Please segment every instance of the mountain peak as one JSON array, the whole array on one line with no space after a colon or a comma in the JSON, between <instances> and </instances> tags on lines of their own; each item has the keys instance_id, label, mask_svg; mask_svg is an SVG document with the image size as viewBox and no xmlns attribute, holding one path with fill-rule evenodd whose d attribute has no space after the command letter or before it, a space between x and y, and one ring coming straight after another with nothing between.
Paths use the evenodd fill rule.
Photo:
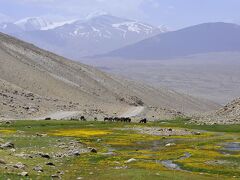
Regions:
<instances>
[{"instance_id":1,"label":"mountain peak","mask_svg":"<svg viewBox=\"0 0 240 180\"><path fill-rule=\"evenodd\" d=\"M240 40L239 36L240 32L240 26L235 24L218 22L216 23L206 23L193 26L178 30L160 34L139 42L111 52L103 56L133 59L162 59L177 58L197 54L201 54L217 52L229 52L240 51Z\"/></svg>"},{"instance_id":2,"label":"mountain peak","mask_svg":"<svg viewBox=\"0 0 240 180\"><path fill-rule=\"evenodd\" d=\"M76 22L74 21L78 21L75 19L63 21L54 22L45 18L41 17L28 17L23 19L22 19L15 22L14 24L21 28L22 30L27 31L43 30L47 30L54 29L58 27L62 26L66 24L70 24Z\"/></svg>"},{"instance_id":3,"label":"mountain peak","mask_svg":"<svg viewBox=\"0 0 240 180\"><path fill-rule=\"evenodd\" d=\"M87 20L101 16L111 15L107 12L105 11L95 11L87 15L86 20Z\"/></svg>"},{"instance_id":4,"label":"mountain peak","mask_svg":"<svg viewBox=\"0 0 240 180\"><path fill-rule=\"evenodd\" d=\"M22 29L26 31L41 30L44 28L48 27L48 26L53 24L53 22L51 22L51 21L41 17L29 17L22 19L15 22L15 24L22 28Z\"/></svg>"},{"instance_id":5,"label":"mountain peak","mask_svg":"<svg viewBox=\"0 0 240 180\"><path fill-rule=\"evenodd\" d=\"M133 20L113 16L105 12L95 12L88 16L89 19L75 20L56 23L40 17L31 17L20 20L8 28L6 29L6 25L0 25L0 31L7 33L10 31L10 33L27 41L54 52L59 53L67 57L74 59L78 59L82 57L105 53L148 38L153 36L162 32L159 28L151 25ZM16 25L17 31L13 30Z\"/></svg>"}]
</instances>

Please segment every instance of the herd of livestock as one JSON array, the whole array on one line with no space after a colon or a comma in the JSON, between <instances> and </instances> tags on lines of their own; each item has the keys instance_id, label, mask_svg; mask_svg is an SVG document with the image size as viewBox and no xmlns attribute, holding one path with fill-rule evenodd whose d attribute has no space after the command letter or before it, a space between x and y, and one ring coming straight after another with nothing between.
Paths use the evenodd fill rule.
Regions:
<instances>
[{"instance_id":1,"label":"herd of livestock","mask_svg":"<svg viewBox=\"0 0 240 180\"><path fill-rule=\"evenodd\" d=\"M104 121L111 122L124 122L129 123L133 120L131 118L127 117L106 117L105 116ZM145 118L141 120L140 119L139 123L147 123L147 119ZM85 116L81 116L79 119L79 120L83 121L87 121L86 120ZM51 120L51 118L49 117L47 118L44 119L46 120ZM71 120L76 120L75 118L71 118ZM97 121L97 119L95 116L94 120Z\"/></svg>"},{"instance_id":2,"label":"herd of livestock","mask_svg":"<svg viewBox=\"0 0 240 180\"><path fill-rule=\"evenodd\" d=\"M127 117L113 117L115 118L111 117L106 117L105 116L104 121L115 122L127 122L129 123L133 120L131 118ZM147 123L147 119L145 118L141 120L140 119L139 123Z\"/></svg>"}]
</instances>

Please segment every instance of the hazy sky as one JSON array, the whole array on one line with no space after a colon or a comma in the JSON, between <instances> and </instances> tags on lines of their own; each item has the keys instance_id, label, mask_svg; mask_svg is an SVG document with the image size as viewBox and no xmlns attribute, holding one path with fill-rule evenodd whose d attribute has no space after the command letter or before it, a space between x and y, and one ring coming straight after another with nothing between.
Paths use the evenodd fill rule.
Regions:
<instances>
[{"instance_id":1,"label":"hazy sky","mask_svg":"<svg viewBox=\"0 0 240 180\"><path fill-rule=\"evenodd\" d=\"M44 16L56 19L69 19L82 18L88 15L89 13L99 11L105 11L117 16L135 19L157 25L165 25L173 29L184 27L205 22L214 22L218 21L240 23L240 0L0 0L0 19L7 16L15 20L30 16Z\"/></svg>"}]
</instances>

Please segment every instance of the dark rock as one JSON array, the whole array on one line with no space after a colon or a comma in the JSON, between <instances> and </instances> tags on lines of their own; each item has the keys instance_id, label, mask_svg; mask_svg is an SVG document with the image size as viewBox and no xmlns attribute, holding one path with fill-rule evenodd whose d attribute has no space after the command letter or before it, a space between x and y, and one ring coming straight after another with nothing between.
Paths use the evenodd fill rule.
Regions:
<instances>
[{"instance_id":1,"label":"dark rock","mask_svg":"<svg viewBox=\"0 0 240 180\"><path fill-rule=\"evenodd\" d=\"M51 166L55 166L55 164L51 162L47 162L46 165Z\"/></svg>"},{"instance_id":2,"label":"dark rock","mask_svg":"<svg viewBox=\"0 0 240 180\"><path fill-rule=\"evenodd\" d=\"M58 171L57 172L59 175L63 175L65 173L62 171Z\"/></svg>"},{"instance_id":3,"label":"dark rock","mask_svg":"<svg viewBox=\"0 0 240 180\"><path fill-rule=\"evenodd\" d=\"M56 174L52 175L51 174L52 179L60 179L60 176Z\"/></svg>"},{"instance_id":4,"label":"dark rock","mask_svg":"<svg viewBox=\"0 0 240 180\"><path fill-rule=\"evenodd\" d=\"M97 153L97 150L94 148L90 148L92 147L89 148L91 153Z\"/></svg>"},{"instance_id":5,"label":"dark rock","mask_svg":"<svg viewBox=\"0 0 240 180\"><path fill-rule=\"evenodd\" d=\"M37 133L36 136L42 137L47 136L47 134L43 134Z\"/></svg>"},{"instance_id":6,"label":"dark rock","mask_svg":"<svg viewBox=\"0 0 240 180\"><path fill-rule=\"evenodd\" d=\"M8 142L4 144L1 144L0 148L3 149L10 148L14 148L15 147L13 143L9 142Z\"/></svg>"},{"instance_id":7,"label":"dark rock","mask_svg":"<svg viewBox=\"0 0 240 180\"><path fill-rule=\"evenodd\" d=\"M4 160L0 159L0 164L6 164L6 162Z\"/></svg>"},{"instance_id":8,"label":"dark rock","mask_svg":"<svg viewBox=\"0 0 240 180\"><path fill-rule=\"evenodd\" d=\"M201 135L201 133L199 132L194 132L194 135Z\"/></svg>"},{"instance_id":9,"label":"dark rock","mask_svg":"<svg viewBox=\"0 0 240 180\"><path fill-rule=\"evenodd\" d=\"M43 158L50 159L50 156L47 154L39 153L39 155Z\"/></svg>"}]
</instances>

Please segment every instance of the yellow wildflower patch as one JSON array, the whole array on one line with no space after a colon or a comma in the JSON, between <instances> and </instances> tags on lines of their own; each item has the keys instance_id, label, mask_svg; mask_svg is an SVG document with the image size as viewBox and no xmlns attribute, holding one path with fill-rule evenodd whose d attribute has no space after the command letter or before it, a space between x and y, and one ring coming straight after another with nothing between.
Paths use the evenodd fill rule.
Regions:
<instances>
[{"instance_id":1,"label":"yellow wildflower patch","mask_svg":"<svg viewBox=\"0 0 240 180\"><path fill-rule=\"evenodd\" d=\"M0 133L7 134L11 134L16 132L16 130L6 129L2 129L1 128Z\"/></svg>"},{"instance_id":2,"label":"yellow wildflower patch","mask_svg":"<svg viewBox=\"0 0 240 180\"><path fill-rule=\"evenodd\" d=\"M50 134L52 134L53 135L60 136L64 136L81 137L98 136L101 136L111 134L111 131L105 130L89 129L69 129L65 130L58 130Z\"/></svg>"}]
</instances>

